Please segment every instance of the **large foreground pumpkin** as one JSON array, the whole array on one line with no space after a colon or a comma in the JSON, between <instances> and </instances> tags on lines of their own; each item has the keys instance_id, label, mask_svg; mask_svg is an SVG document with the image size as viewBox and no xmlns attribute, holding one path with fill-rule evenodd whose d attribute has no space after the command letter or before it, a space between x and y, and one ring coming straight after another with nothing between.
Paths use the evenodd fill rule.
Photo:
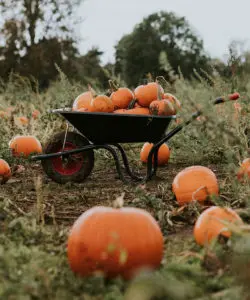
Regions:
<instances>
[{"instance_id":1,"label":"large foreground pumpkin","mask_svg":"<svg viewBox=\"0 0 250 300\"><path fill-rule=\"evenodd\" d=\"M133 208L123 208L117 209L105 207L95 207L82 214L72 227L68 240L68 248L67 250L69 263L72 270L76 273L82 276L88 276L101 271L105 277L112 278L120 275L126 279L130 279L141 269L154 269L160 266L163 254L163 236L157 223L153 217L147 212L141 209Z\"/></svg>"},{"instance_id":2,"label":"large foreground pumpkin","mask_svg":"<svg viewBox=\"0 0 250 300\"><path fill-rule=\"evenodd\" d=\"M178 173L173 182L172 187L174 193L179 204L179 205L183 205L192 201L192 200L196 200L200 202L204 202L208 196L213 195L219 195L219 188L216 176L209 168L201 166L192 166L185 169Z\"/></svg>"},{"instance_id":3,"label":"large foreground pumpkin","mask_svg":"<svg viewBox=\"0 0 250 300\"><path fill-rule=\"evenodd\" d=\"M11 170L9 165L5 160L1 159L0 160L0 184L6 183L7 182L11 175Z\"/></svg>"},{"instance_id":4,"label":"large foreground pumpkin","mask_svg":"<svg viewBox=\"0 0 250 300\"><path fill-rule=\"evenodd\" d=\"M15 136L9 143L9 148L11 149L14 156L21 156L28 157L30 154L35 153L41 153L42 151L42 147L39 141L36 137L32 136Z\"/></svg>"},{"instance_id":5,"label":"large foreground pumpkin","mask_svg":"<svg viewBox=\"0 0 250 300\"><path fill-rule=\"evenodd\" d=\"M242 224L243 222L236 212L229 208L225 208L214 206L206 210L200 215L195 224L194 231L194 235L196 242L200 245L205 245L209 243L220 235L229 238L231 235L231 233L225 222L236 224Z\"/></svg>"}]
</instances>

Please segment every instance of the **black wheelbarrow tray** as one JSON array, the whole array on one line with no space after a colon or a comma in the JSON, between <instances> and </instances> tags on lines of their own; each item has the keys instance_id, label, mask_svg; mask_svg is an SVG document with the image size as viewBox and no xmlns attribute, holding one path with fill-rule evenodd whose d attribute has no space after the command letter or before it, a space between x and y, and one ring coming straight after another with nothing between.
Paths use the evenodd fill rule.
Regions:
<instances>
[{"instance_id":1,"label":"black wheelbarrow tray","mask_svg":"<svg viewBox=\"0 0 250 300\"><path fill-rule=\"evenodd\" d=\"M177 116L132 115L107 113L78 112L65 109L58 109L51 112L61 114L67 121L67 125L71 124L75 130L68 131L69 125L66 130L52 137L45 147L42 155L33 156L32 160L41 160L44 172L54 181L62 184L69 182L82 182L89 176L94 166L94 150L99 149L104 149L110 152L114 159L118 175L121 180L126 181L123 173L123 169L132 180L136 181L145 182L151 179L156 174L158 165L158 151L161 145L166 142L176 134L184 127L201 115L201 111L195 112L190 119L180 124L168 133L167 130L170 124ZM145 176L135 174L130 168L126 154L120 143L140 143L147 142L153 143L153 147L149 153L147 165L147 171ZM215 100L214 105L227 101L223 96ZM120 152L124 168L122 166L119 157Z\"/></svg>"}]
</instances>

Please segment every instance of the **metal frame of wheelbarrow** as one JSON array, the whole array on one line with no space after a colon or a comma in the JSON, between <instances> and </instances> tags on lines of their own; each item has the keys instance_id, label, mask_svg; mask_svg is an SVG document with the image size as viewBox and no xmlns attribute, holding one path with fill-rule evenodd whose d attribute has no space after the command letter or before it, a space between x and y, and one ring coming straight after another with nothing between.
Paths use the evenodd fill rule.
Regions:
<instances>
[{"instance_id":1,"label":"metal frame of wheelbarrow","mask_svg":"<svg viewBox=\"0 0 250 300\"><path fill-rule=\"evenodd\" d=\"M161 138L159 139L157 136L157 142L153 136L154 133L149 133L150 138L154 140L153 142L153 146L149 153L148 158L147 167L147 171L145 176L135 174L131 169L129 165L128 159L124 149L120 144L116 142L113 135L108 141L108 136L106 137L107 143L103 142L101 138L97 138L95 132L93 136L90 140L87 135L87 140L89 140L90 144L81 148L77 149L70 150L64 151L65 143L67 139L68 127L70 122L74 127L78 131L85 137L84 130L78 130L80 125L74 126L75 116L73 112L71 116L72 120L66 120L68 121L63 144L63 149L61 152L45 154L31 157L34 160L43 160L52 158L69 156L73 154L81 153L85 151L91 150L104 149L110 152L114 159L116 167L116 169L120 179L125 182L127 182L123 174L121 165L118 153L120 153L122 158L123 164L126 172L130 177L133 181L142 182L146 182L152 179L156 174L158 166L158 153L160 146L168 141L185 127L202 114L202 111L197 111L186 121L176 127ZM132 139L129 137L124 137L121 143L142 142L136 136L134 141L132 132ZM168 117L162 117L161 124L164 118L165 119L166 125L167 128L171 121L177 116L170 116ZM214 105L222 103L227 101L226 97L219 97L214 101ZM63 114L66 110L62 109L52 111L52 112L61 114L65 117ZM240 96L236 97L230 94L228 100L236 100ZM149 119L155 118L155 116L148 116ZM104 116L109 114L98 114ZM91 136L92 132L90 129L89 133ZM108 128L107 130L112 130L112 128ZM143 117L139 115L135 117ZM117 115L118 118L121 115ZM91 141L91 139L94 140L94 142ZM84 120L83 118L80 120ZM145 137L145 131L144 134Z\"/></svg>"}]
</instances>

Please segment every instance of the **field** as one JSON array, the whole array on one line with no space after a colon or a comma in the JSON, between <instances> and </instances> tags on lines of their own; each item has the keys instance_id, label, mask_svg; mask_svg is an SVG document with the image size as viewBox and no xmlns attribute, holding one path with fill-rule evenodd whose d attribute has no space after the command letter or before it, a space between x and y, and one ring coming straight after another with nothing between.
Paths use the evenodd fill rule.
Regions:
<instances>
[{"instance_id":1,"label":"field","mask_svg":"<svg viewBox=\"0 0 250 300\"><path fill-rule=\"evenodd\" d=\"M249 299L249 278L250 237L247 229L234 228L235 234L228 244L213 243L208 249L197 246L193 237L193 226L200 213L204 210L204 206L195 203L179 208L171 188L172 182L177 173L186 167L196 165L208 166L217 176L220 188L220 198L213 199L214 204L231 207L236 210L247 224L250 220L249 205L250 185L238 183L236 174L241 161L248 157L248 138L246 130L249 122L249 86L239 87L241 111L236 110L232 102L223 104L219 107L212 106L212 102L216 97L229 94L232 90L231 83L225 83L220 77L216 78L213 87L202 81L187 82L182 78L168 91L175 94L182 103L182 108L179 114L180 119L188 118L198 107L204 110L204 117L189 125L169 142L171 157L167 166L160 168L157 178L145 184L122 184L116 173L114 163L109 154L102 150L95 152L95 167L90 177L84 183L60 185L47 178L43 173L40 164L29 160L13 158L8 148L8 144L11 138L20 134L34 134L44 145L50 136L65 129L65 124L61 118L48 112L52 109L72 106L74 98L86 89L80 85L70 83L64 75L60 73L60 79L51 86L48 91L41 93L32 91L29 81L15 76L5 87L0 95L0 110L5 110L9 107L15 107L14 118L0 118L0 157L8 161L12 169L13 177L4 185L0 186L0 299L8 300L15 299L59 299L107 300L132 299L144 300L163 299L235 299ZM95 205L110 205L124 192L125 205L142 208L150 212L159 223L165 238L165 253L161 268L153 274L146 274L130 282L117 279L108 281L99 276L83 279L75 276L69 268L66 253L67 236L70 228L80 214ZM145 166L139 162L139 154L142 144L125 145L131 164L137 169L145 173ZM28 126L19 124L15 117L24 116L30 118L33 109L37 109L42 113L37 120L31 120ZM177 125L173 121L172 128Z\"/></svg>"}]
</instances>

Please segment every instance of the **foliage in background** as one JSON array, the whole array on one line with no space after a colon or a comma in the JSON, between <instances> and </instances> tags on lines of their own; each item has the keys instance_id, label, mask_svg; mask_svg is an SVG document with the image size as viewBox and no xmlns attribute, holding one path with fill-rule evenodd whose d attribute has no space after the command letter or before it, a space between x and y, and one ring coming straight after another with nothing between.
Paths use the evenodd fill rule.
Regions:
<instances>
[{"instance_id":1,"label":"foliage in background","mask_svg":"<svg viewBox=\"0 0 250 300\"><path fill-rule=\"evenodd\" d=\"M123 36L116 46L116 70L122 76L129 86L134 86L138 84L138 80L143 80L149 71L153 76L162 75L168 79L168 70L162 69L159 61L160 55L164 54L167 61L177 75L179 67L186 78L190 78L193 73L193 69L207 69L209 58L205 53L203 46L203 42L197 35L185 18L177 16L173 13L162 12L152 14L145 18L141 23L136 25L132 33Z\"/></svg>"}]
</instances>

